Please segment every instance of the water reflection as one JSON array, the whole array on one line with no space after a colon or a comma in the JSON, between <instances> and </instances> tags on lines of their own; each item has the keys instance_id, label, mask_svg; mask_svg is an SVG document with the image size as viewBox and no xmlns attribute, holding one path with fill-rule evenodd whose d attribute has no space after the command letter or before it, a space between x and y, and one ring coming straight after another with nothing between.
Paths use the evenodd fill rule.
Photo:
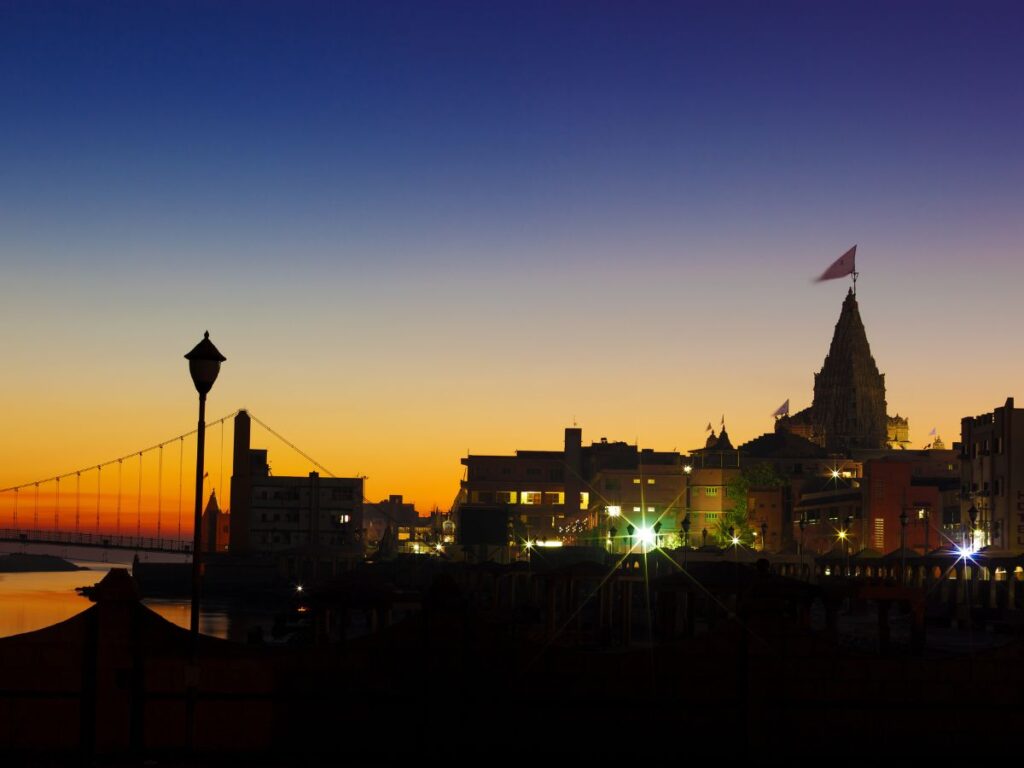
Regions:
<instances>
[{"instance_id":1,"label":"water reflection","mask_svg":"<svg viewBox=\"0 0 1024 768\"><path fill-rule=\"evenodd\" d=\"M94 584L103 578L112 567L124 567L124 564L92 561L74 561L89 570L62 572L0 573L0 637L34 631L66 620L90 607L91 603L75 592L75 588ZM260 627L267 637L273 624L274 615L271 611L245 610L223 604L211 603L204 606L200 613L200 633L244 643L254 627ZM148 599L143 602L162 617L184 628L188 628L190 619L190 601L178 599Z\"/></svg>"}]
</instances>

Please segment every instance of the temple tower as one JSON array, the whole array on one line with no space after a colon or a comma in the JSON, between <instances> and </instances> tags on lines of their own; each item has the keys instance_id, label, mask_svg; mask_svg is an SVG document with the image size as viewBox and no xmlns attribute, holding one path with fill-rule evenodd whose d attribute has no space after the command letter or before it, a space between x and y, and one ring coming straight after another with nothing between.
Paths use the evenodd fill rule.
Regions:
<instances>
[{"instance_id":1,"label":"temple tower","mask_svg":"<svg viewBox=\"0 0 1024 768\"><path fill-rule=\"evenodd\" d=\"M884 375L880 373L871 353L855 295L851 289L845 299L823 367L815 376L812 420L817 437L827 450L844 453L854 449L877 449L887 447L887 420Z\"/></svg>"}]
</instances>

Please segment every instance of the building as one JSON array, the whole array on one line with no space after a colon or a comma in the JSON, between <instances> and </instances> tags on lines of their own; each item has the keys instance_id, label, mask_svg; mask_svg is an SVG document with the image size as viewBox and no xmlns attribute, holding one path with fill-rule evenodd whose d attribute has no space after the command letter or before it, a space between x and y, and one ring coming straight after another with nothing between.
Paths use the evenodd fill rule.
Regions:
<instances>
[{"instance_id":1,"label":"building","mask_svg":"<svg viewBox=\"0 0 1024 768\"><path fill-rule=\"evenodd\" d=\"M581 428L566 428L562 451L517 450L513 456L469 455L461 461L466 468L458 505L459 527L473 514L490 515L496 510L507 518L508 540L513 546L526 542L605 543L612 527L620 539L631 524L635 529L648 528L660 523L660 536L678 535L678 524L685 510L686 484L684 457L677 452L659 452L604 438L583 447Z\"/></svg>"},{"instance_id":2,"label":"building","mask_svg":"<svg viewBox=\"0 0 1024 768\"><path fill-rule=\"evenodd\" d=\"M961 482L960 521L963 526L971 525L975 546L987 546L1024 553L1024 409L1015 409L1014 400L1011 396L1004 404L991 412L961 419Z\"/></svg>"},{"instance_id":3,"label":"building","mask_svg":"<svg viewBox=\"0 0 1024 768\"><path fill-rule=\"evenodd\" d=\"M847 454L854 450L909 446L909 420L900 416L891 417L887 415L884 374L880 373L871 352L855 294L851 289L845 298L823 366L815 375L812 405L807 409L779 418L779 425L791 432L818 444L831 453Z\"/></svg>"},{"instance_id":4,"label":"building","mask_svg":"<svg viewBox=\"0 0 1024 768\"><path fill-rule=\"evenodd\" d=\"M882 553L890 552L901 547L923 552L957 542L958 502L959 458L955 450L893 451L886 455L864 461L863 506L866 513L858 532L864 546Z\"/></svg>"},{"instance_id":5,"label":"building","mask_svg":"<svg viewBox=\"0 0 1024 768\"><path fill-rule=\"evenodd\" d=\"M373 549L388 536L397 544L396 551L418 553L427 551L421 545L441 543L443 520L438 513L427 516L420 516L412 503L405 503L402 495L390 495L388 499L375 503L363 502L363 525L365 541L368 548Z\"/></svg>"},{"instance_id":6,"label":"building","mask_svg":"<svg viewBox=\"0 0 1024 768\"><path fill-rule=\"evenodd\" d=\"M236 415L231 497L230 534L229 548L233 555L270 555L283 562L288 573L302 572L312 575L335 571L339 562L362 558L363 538L362 526L363 478L325 478L314 472L299 477L275 476L270 472L266 449L251 449L249 445L250 419L244 410Z\"/></svg>"},{"instance_id":7,"label":"building","mask_svg":"<svg viewBox=\"0 0 1024 768\"><path fill-rule=\"evenodd\" d=\"M220 509L215 492L211 492L209 499L201 518L201 543L202 551L207 553L228 551L230 538L230 516Z\"/></svg>"}]
</instances>

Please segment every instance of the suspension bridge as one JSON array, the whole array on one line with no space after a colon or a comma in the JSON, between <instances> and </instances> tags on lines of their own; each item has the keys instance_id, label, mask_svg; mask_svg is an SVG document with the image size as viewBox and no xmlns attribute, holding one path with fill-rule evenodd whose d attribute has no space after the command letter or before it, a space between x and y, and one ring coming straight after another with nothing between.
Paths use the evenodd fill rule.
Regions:
<instances>
[{"instance_id":1,"label":"suspension bridge","mask_svg":"<svg viewBox=\"0 0 1024 768\"><path fill-rule=\"evenodd\" d=\"M193 530L191 496L185 496L194 478L186 473L186 466L194 466L198 428L96 464L0 489L0 542L30 545L50 545L191 554ZM204 478L204 505L214 491L221 499L230 498L225 481L225 424L240 414L240 409L206 424L206 474ZM337 476L250 412L251 420L326 475ZM219 440L219 453L211 452L211 442Z\"/></svg>"}]
</instances>

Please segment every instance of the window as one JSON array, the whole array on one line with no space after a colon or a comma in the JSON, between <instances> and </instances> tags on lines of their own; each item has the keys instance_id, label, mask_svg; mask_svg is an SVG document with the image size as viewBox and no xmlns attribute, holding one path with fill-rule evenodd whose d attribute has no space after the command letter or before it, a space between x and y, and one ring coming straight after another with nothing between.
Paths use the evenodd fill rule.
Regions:
<instances>
[{"instance_id":1,"label":"window","mask_svg":"<svg viewBox=\"0 0 1024 768\"><path fill-rule=\"evenodd\" d=\"M633 508L633 512L638 513L641 511L641 507L637 506L634 506Z\"/></svg>"},{"instance_id":2,"label":"window","mask_svg":"<svg viewBox=\"0 0 1024 768\"><path fill-rule=\"evenodd\" d=\"M509 504L515 503L516 495L515 491L497 491L495 494L495 502Z\"/></svg>"},{"instance_id":3,"label":"window","mask_svg":"<svg viewBox=\"0 0 1024 768\"><path fill-rule=\"evenodd\" d=\"M719 487L710 486L705 487L705 495L709 497L718 496L719 491Z\"/></svg>"},{"instance_id":4,"label":"window","mask_svg":"<svg viewBox=\"0 0 1024 768\"><path fill-rule=\"evenodd\" d=\"M719 513L710 512L706 512L704 515L705 520L715 520L719 518Z\"/></svg>"},{"instance_id":5,"label":"window","mask_svg":"<svg viewBox=\"0 0 1024 768\"><path fill-rule=\"evenodd\" d=\"M647 484L650 485L654 485L655 483L655 479L653 478L648 478L647 480Z\"/></svg>"},{"instance_id":6,"label":"window","mask_svg":"<svg viewBox=\"0 0 1024 768\"><path fill-rule=\"evenodd\" d=\"M349 523L351 518L349 514L340 514L337 521L341 524L345 524Z\"/></svg>"},{"instance_id":7,"label":"window","mask_svg":"<svg viewBox=\"0 0 1024 768\"><path fill-rule=\"evenodd\" d=\"M542 502L542 496L541 492L531 492L523 491L520 495L520 503L526 505L540 505Z\"/></svg>"},{"instance_id":8,"label":"window","mask_svg":"<svg viewBox=\"0 0 1024 768\"><path fill-rule=\"evenodd\" d=\"M638 477L634 477L632 481L633 483L639 485L641 482L640 478Z\"/></svg>"}]
</instances>

